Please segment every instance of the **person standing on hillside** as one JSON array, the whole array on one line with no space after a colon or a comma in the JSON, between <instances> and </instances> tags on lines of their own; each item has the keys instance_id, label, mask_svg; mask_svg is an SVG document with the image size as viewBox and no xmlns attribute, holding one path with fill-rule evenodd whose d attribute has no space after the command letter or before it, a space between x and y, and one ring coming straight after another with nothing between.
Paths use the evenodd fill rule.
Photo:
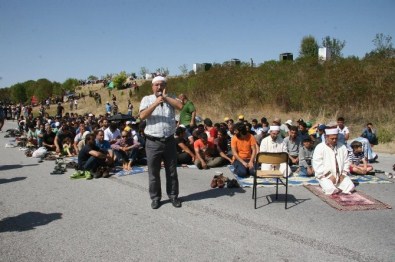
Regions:
<instances>
[{"instance_id":1,"label":"person standing on hillside","mask_svg":"<svg viewBox=\"0 0 395 262\"><path fill-rule=\"evenodd\" d=\"M183 106L181 102L174 98L167 95L166 89L167 85L166 77L158 76L152 80L152 90L153 94L142 98L140 105L139 112L141 120L146 120L145 134L146 140L146 150L149 179L149 193L152 201L151 205L152 209L158 209L162 203L160 201L162 196L160 176L161 162L164 162L166 177L166 190L171 202L174 207L181 207L181 202L178 197L179 191L179 187L177 169L177 155L176 142L174 135L176 128L175 113L175 109L181 110Z\"/></svg>"},{"instance_id":2,"label":"person standing on hillside","mask_svg":"<svg viewBox=\"0 0 395 262\"><path fill-rule=\"evenodd\" d=\"M337 120L338 138L338 142L344 145L347 145L347 142L349 138L349 132L350 132L347 126L345 126L345 120L343 117L339 117Z\"/></svg>"},{"instance_id":3,"label":"person standing on hillside","mask_svg":"<svg viewBox=\"0 0 395 262\"><path fill-rule=\"evenodd\" d=\"M62 106L61 102L58 102L57 110L57 114L56 116L61 118L64 111L64 107Z\"/></svg>"},{"instance_id":4,"label":"person standing on hillside","mask_svg":"<svg viewBox=\"0 0 395 262\"><path fill-rule=\"evenodd\" d=\"M105 113L110 115L112 110L111 103L110 105L109 101L107 101L105 107L106 111L107 112Z\"/></svg>"},{"instance_id":5,"label":"person standing on hillside","mask_svg":"<svg viewBox=\"0 0 395 262\"><path fill-rule=\"evenodd\" d=\"M113 103L112 109L113 111L113 115L119 114L118 113L118 106L115 100Z\"/></svg>"},{"instance_id":6,"label":"person standing on hillside","mask_svg":"<svg viewBox=\"0 0 395 262\"><path fill-rule=\"evenodd\" d=\"M178 99L182 102L183 106L180 112L180 119L179 124L180 124L184 125L189 132L192 133L193 129L196 125L195 116L196 118L196 109L192 101L189 100L185 94L179 94Z\"/></svg>"},{"instance_id":7,"label":"person standing on hillside","mask_svg":"<svg viewBox=\"0 0 395 262\"><path fill-rule=\"evenodd\" d=\"M127 115L132 116L133 109L133 105L130 100L129 98L127 107L128 113L129 114Z\"/></svg>"}]
</instances>

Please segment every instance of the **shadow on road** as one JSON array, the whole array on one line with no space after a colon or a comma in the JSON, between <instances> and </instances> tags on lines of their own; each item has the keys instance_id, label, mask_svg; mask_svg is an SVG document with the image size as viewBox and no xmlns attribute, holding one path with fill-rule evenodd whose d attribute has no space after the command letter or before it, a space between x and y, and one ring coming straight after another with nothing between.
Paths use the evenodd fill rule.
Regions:
<instances>
[{"instance_id":1,"label":"shadow on road","mask_svg":"<svg viewBox=\"0 0 395 262\"><path fill-rule=\"evenodd\" d=\"M28 177L13 177L15 178L5 179L0 178L0 184L2 184L18 181L24 180Z\"/></svg>"},{"instance_id":2,"label":"shadow on road","mask_svg":"<svg viewBox=\"0 0 395 262\"><path fill-rule=\"evenodd\" d=\"M257 197L257 209L258 209L271 204L282 203L280 204L285 204L285 194L278 194L278 199L276 199L276 195L275 194L271 194L269 195ZM288 194L288 199L287 204L288 202L287 209L288 209L292 208L306 201L311 200L311 198L305 199L297 199L293 196L295 195ZM259 200L263 198L266 198L266 201ZM259 204L263 202L265 203L262 205Z\"/></svg>"},{"instance_id":3,"label":"shadow on road","mask_svg":"<svg viewBox=\"0 0 395 262\"><path fill-rule=\"evenodd\" d=\"M4 165L0 166L0 171L12 169L15 169L25 167L32 166L36 166L39 164L35 164L23 165L18 164L14 165Z\"/></svg>"},{"instance_id":4,"label":"shadow on road","mask_svg":"<svg viewBox=\"0 0 395 262\"><path fill-rule=\"evenodd\" d=\"M34 229L38 226L46 225L55 220L62 218L62 213L53 213L47 214L39 212L27 212L14 217L9 217L5 218L0 221L0 232L20 232Z\"/></svg>"},{"instance_id":5,"label":"shadow on road","mask_svg":"<svg viewBox=\"0 0 395 262\"><path fill-rule=\"evenodd\" d=\"M234 188L230 189L226 188L218 188L214 189L210 189L205 191L195 193L185 196L181 197L181 199L185 202L192 201L196 201L204 199L215 198L225 196L229 196L231 197L237 194L243 193L247 192L242 188Z\"/></svg>"}]
</instances>

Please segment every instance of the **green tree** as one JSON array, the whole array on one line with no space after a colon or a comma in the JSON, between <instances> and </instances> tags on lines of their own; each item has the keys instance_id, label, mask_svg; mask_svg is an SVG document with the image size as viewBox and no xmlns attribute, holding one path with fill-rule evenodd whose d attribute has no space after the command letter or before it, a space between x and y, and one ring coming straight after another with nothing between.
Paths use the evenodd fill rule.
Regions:
<instances>
[{"instance_id":1,"label":"green tree","mask_svg":"<svg viewBox=\"0 0 395 262\"><path fill-rule=\"evenodd\" d=\"M36 81L32 80L28 80L30 81L27 81L21 84L25 87L26 98L31 98L34 94L35 96L36 86Z\"/></svg>"},{"instance_id":2,"label":"green tree","mask_svg":"<svg viewBox=\"0 0 395 262\"><path fill-rule=\"evenodd\" d=\"M27 102L26 87L21 83L20 83L13 85L11 88L11 94L12 100L18 103L20 102L24 103Z\"/></svg>"},{"instance_id":3,"label":"green tree","mask_svg":"<svg viewBox=\"0 0 395 262\"><path fill-rule=\"evenodd\" d=\"M302 39L299 53L301 58L318 57L318 44L316 40L313 36L309 35L310 36L306 36Z\"/></svg>"},{"instance_id":4,"label":"green tree","mask_svg":"<svg viewBox=\"0 0 395 262\"><path fill-rule=\"evenodd\" d=\"M94 76L95 75L90 75L87 79L91 81L95 81L98 80L98 77Z\"/></svg>"},{"instance_id":5,"label":"green tree","mask_svg":"<svg viewBox=\"0 0 395 262\"><path fill-rule=\"evenodd\" d=\"M178 67L182 74L182 75L186 76L184 75L188 75L188 68L186 64L184 64Z\"/></svg>"},{"instance_id":6,"label":"green tree","mask_svg":"<svg viewBox=\"0 0 395 262\"><path fill-rule=\"evenodd\" d=\"M62 84L62 88L65 90L74 92L76 87L79 86L79 81L77 79L73 78L69 78Z\"/></svg>"},{"instance_id":7,"label":"green tree","mask_svg":"<svg viewBox=\"0 0 395 262\"><path fill-rule=\"evenodd\" d=\"M64 95L64 91L61 83L57 82L53 82L53 95L59 96L63 96Z\"/></svg>"},{"instance_id":8,"label":"green tree","mask_svg":"<svg viewBox=\"0 0 395 262\"><path fill-rule=\"evenodd\" d=\"M1 97L0 101L7 102L9 102L11 98L11 89L9 88L0 88L0 97Z\"/></svg>"},{"instance_id":9,"label":"green tree","mask_svg":"<svg viewBox=\"0 0 395 262\"><path fill-rule=\"evenodd\" d=\"M118 89L122 88L123 84L124 84L128 77L125 71L121 71L118 75L114 76L112 80L114 84L114 87Z\"/></svg>"},{"instance_id":10,"label":"green tree","mask_svg":"<svg viewBox=\"0 0 395 262\"><path fill-rule=\"evenodd\" d=\"M375 57L386 58L395 57L395 49L393 48L392 41L392 37L388 35L384 35L383 33L379 33L381 34L376 34L375 39L371 40L376 48L369 53L368 52L365 56L366 58Z\"/></svg>"},{"instance_id":11,"label":"green tree","mask_svg":"<svg viewBox=\"0 0 395 262\"><path fill-rule=\"evenodd\" d=\"M39 100L40 101L48 97L48 96L52 96L53 90L53 83L47 79L40 79L36 81L35 85L35 89L34 94Z\"/></svg>"},{"instance_id":12,"label":"green tree","mask_svg":"<svg viewBox=\"0 0 395 262\"><path fill-rule=\"evenodd\" d=\"M322 46L328 48L330 48L329 49L331 53L331 58L334 59L340 58L343 57L342 51L345 46L346 42L335 38L331 38L330 36L327 36L322 39Z\"/></svg>"}]
</instances>

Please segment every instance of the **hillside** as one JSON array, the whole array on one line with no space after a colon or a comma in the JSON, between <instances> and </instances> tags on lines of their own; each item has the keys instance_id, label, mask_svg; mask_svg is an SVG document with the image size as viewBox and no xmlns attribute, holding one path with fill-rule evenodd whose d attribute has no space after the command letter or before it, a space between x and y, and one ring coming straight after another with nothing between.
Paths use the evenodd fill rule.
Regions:
<instances>
[{"instance_id":1,"label":"hillside","mask_svg":"<svg viewBox=\"0 0 395 262\"><path fill-rule=\"evenodd\" d=\"M169 78L168 85L168 93L175 95L182 93L186 94L195 105L197 109L197 114L202 118L210 117L214 122L221 122L225 116L235 119L242 113L248 121L254 118L259 119L264 116L270 121L275 117L279 117L285 122L288 118L294 121L301 118L314 123L327 123L341 116L345 117L347 126L351 129L351 137L358 136L367 122L372 122L378 130L378 134L381 144L376 147L376 151L395 153L395 125L392 120L395 116L395 107L393 103L395 99L395 59L360 60L351 58L324 64L311 61L277 62L272 61L255 68L247 67L227 67L213 68L209 71L186 77L179 77ZM79 114L90 112L102 115L105 111L104 103L111 100L111 93L115 94L121 112L126 112L129 89L108 91L100 85L87 85L76 91L87 95L90 91L98 92L101 96L103 104L97 107L93 98L87 97L80 102ZM151 85L149 81L139 80L140 91L133 94L131 100L134 106L134 115L136 115L142 97L151 93Z\"/></svg>"}]
</instances>

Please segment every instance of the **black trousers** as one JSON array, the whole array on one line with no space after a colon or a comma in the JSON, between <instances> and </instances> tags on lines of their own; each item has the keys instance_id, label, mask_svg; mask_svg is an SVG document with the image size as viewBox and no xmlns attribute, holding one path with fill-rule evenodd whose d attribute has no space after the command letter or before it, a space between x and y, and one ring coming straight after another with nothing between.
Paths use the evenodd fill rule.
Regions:
<instances>
[{"instance_id":1,"label":"black trousers","mask_svg":"<svg viewBox=\"0 0 395 262\"><path fill-rule=\"evenodd\" d=\"M179 191L179 187L177 169L177 159L176 142L173 136L172 136L163 142L158 140L154 140L146 139L146 151L147 161L149 180L149 192L151 200L160 200L162 196L160 175L161 165L161 161L163 160L165 168L166 180L166 192L169 198L178 197Z\"/></svg>"}]
</instances>

